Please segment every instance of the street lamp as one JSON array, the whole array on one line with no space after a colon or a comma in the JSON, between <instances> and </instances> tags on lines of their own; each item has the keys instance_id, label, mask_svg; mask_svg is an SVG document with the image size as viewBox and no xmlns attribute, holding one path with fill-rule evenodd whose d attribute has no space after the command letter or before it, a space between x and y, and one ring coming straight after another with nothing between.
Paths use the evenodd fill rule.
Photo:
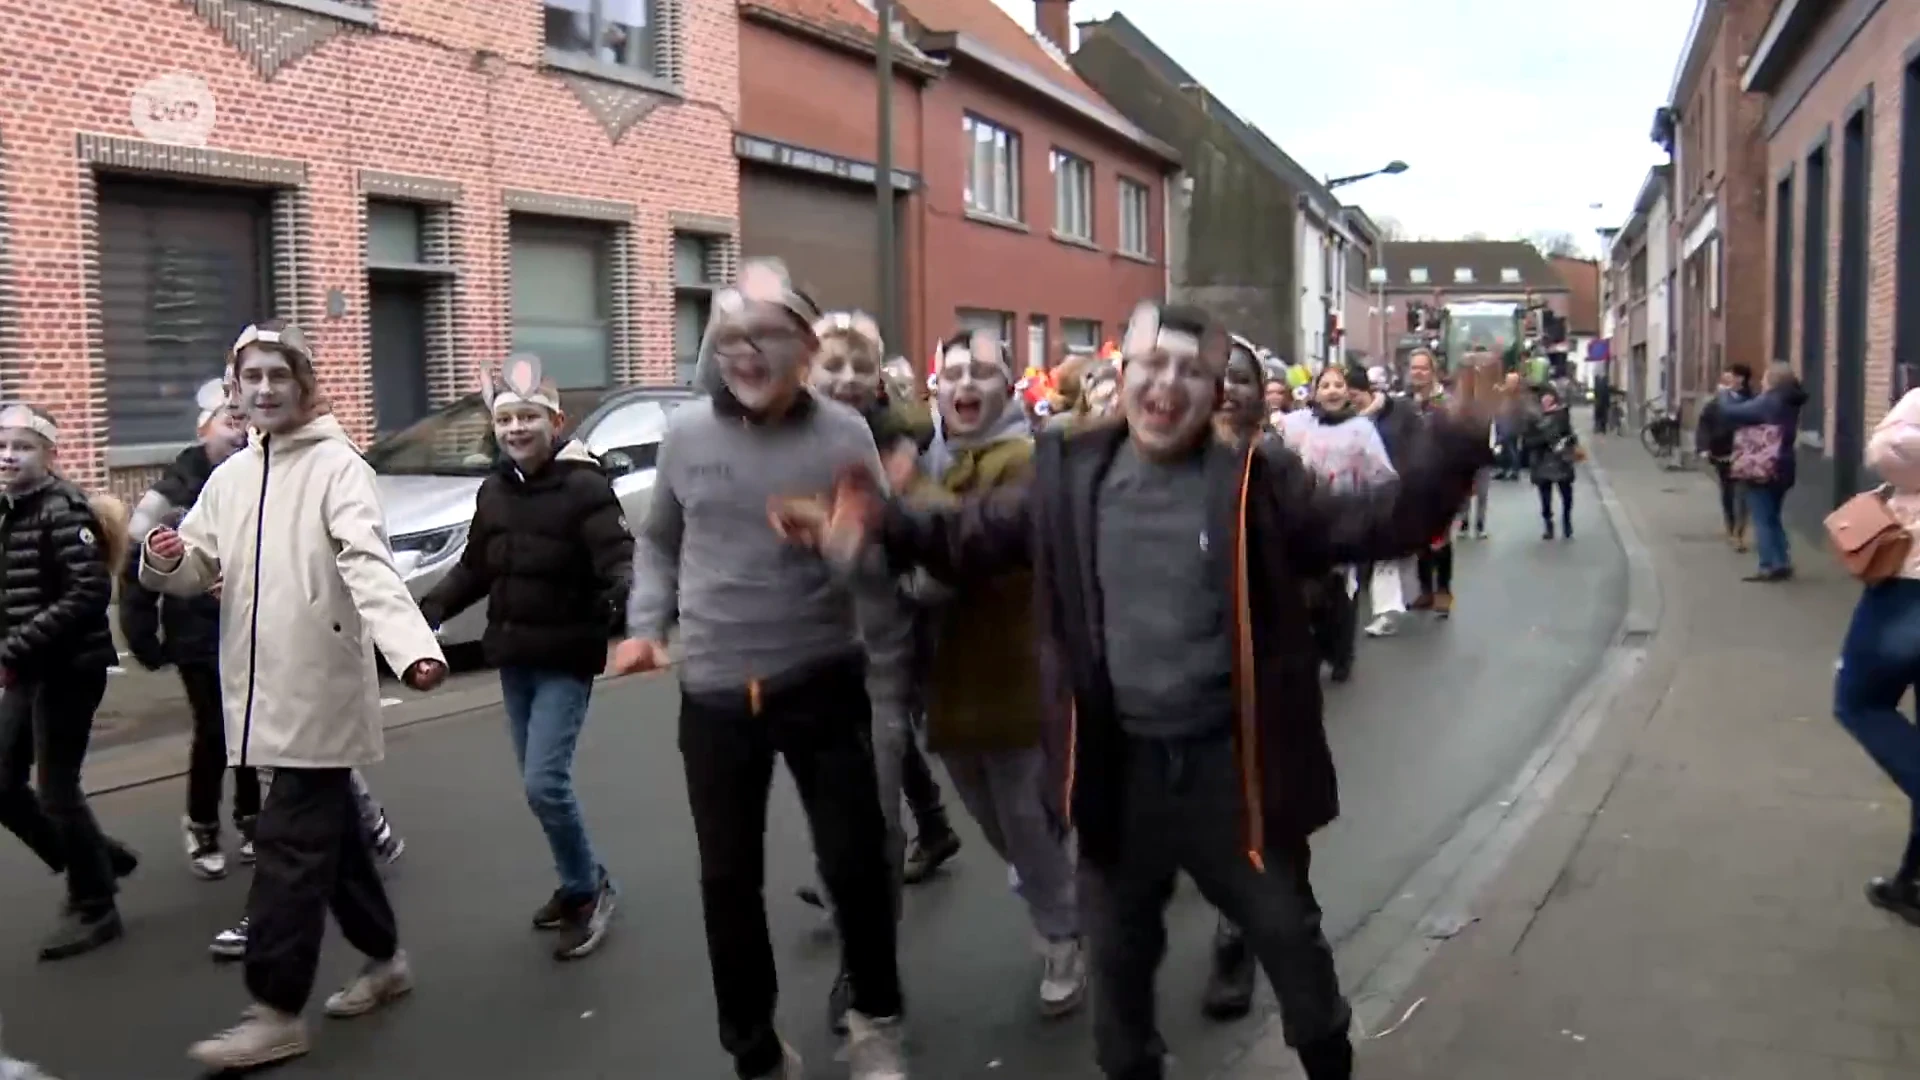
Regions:
<instances>
[{"instance_id":1,"label":"street lamp","mask_svg":"<svg viewBox=\"0 0 1920 1080\"><path fill-rule=\"evenodd\" d=\"M1395 159L1379 169L1364 173L1330 179L1325 182L1325 187L1331 189L1343 186L1381 175L1397 175L1408 170L1408 164L1401 160Z\"/></svg>"}]
</instances>

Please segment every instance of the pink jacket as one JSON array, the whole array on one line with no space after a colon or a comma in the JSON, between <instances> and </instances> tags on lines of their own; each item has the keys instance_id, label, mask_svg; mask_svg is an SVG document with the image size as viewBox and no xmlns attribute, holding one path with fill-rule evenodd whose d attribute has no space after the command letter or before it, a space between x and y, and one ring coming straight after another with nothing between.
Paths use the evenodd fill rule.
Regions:
<instances>
[{"instance_id":1,"label":"pink jacket","mask_svg":"<svg viewBox=\"0 0 1920 1080\"><path fill-rule=\"evenodd\" d=\"M1920 536L1920 388L1905 394L1875 430L1866 447L1866 464L1893 488L1888 501L1889 510L1910 532ZM1902 577L1920 579L1920 543L1915 543L1901 572Z\"/></svg>"}]
</instances>

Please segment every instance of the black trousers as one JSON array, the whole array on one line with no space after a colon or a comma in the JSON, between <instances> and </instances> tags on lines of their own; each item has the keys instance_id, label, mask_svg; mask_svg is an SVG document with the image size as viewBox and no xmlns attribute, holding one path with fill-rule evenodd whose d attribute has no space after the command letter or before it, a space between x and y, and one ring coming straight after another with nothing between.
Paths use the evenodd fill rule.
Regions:
<instances>
[{"instance_id":1,"label":"black trousers","mask_svg":"<svg viewBox=\"0 0 1920 1080\"><path fill-rule=\"evenodd\" d=\"M1572 480L1559 481L1534 481L1539 500L1541 515L1550 526L1553 521L1553 490L1558 489L1563 521L1570 521L1573 502L1573 491L1574 485Z\"/></svg>"},{"instance_id":2,"label":"black trousers","mask_svg":"<svg viewBox=\"0 0 1920 1080\"><path fill-rule=\"evenodd\" d=\"M903 759L902 792L920 834L931 838L934 832L947 827L942 791L934 776L917 734L907 740Z\"/></svg>"},{"instance_id":3,"label":"black trousers","mask_svg":"<svg viewBox=\"0 0 1920 1080\"><path fill-rule=\"evenodd\" d=\"M783 1056L774 1025L778 983L764 904L765 830L769 792L776 755L784 757L807 816L853 989L852 1007L871 1018L894 1017L904 1009L897 965L891 879L871 741L871 708L864 684L864 663L858 657L828 663L752 693L682 694L679 737L700 860L702 902L722 1046L732 1055L740 1078L760 1077L778 1068Z\"/></svg>"},{"instance_id":4,"label":"black trousers","mask_svg":"<svg viewBox=\"0 0 1920 1080\"><path fill-rule=\"evenodd\" d=\"M1732 478L1730 459L1714 458L1713 463L1717 479L1721 510L1725 527L1729 533L1744 532L1748 525L1749 511L1742 482Z\"/></svg>"},{"instance_id":5,"label":"black trousers","mask_svg":"<svg viewBox=\"0 0 1920 1080\"><path fill-rule=\"evenodd\" d=\"M1416 561L1416 570L1419 589L1422 594L1431 594L1435 592L1450 592L1453 574L1453 545L1450 541L1437 549L1431 549L1419 555Z\"/></svg>"},{"instance_id":6,"label":"black trousers","mask_svg":"<svg viewBox=\"0 0 1920 1080\"><path fill-rule=\"evenodd\" d=\"M276 767L255 830L256 863L246 906L250 926L244 962L246 986L256 1001L286 1013L299 1013L309 1001L317 971L329 910L349 943L373 960L391 960L398 948L395 916L363 832L349 769L303 769Z\"/></svg>"},{"instance_id":7,"label":"black trousers","mask_svg":"<svg viewBox=\"0 0 1920 1080\"><path fill-rule=\"evenodd\" d=\"M108 676L104 667L59 673L9 686L0 697L0 823L28 846L53 871L66 873L69 903L83 913L96 914L112 908L117 887L108 860L105 840L82 789L81 772L88 748L94 716L103 697Z\"/></svg>"},{"instance_id":8,"label":"black trousers","mask_svg":"<svg viewBox=\"0 0 1920 1080\"><path fill-rule=\"evenodd\" d=\"M1310 627L1322 660L1337 671L1350 671L1355 660L1357 627L1357 594L1350 595L1347 590L1347 581L1345 572L1335 572L1310 585L1309 605Z\"/></svg>"},{"instance_id":9,"label":"black trousers","mask_svg":"<svg viewBox=\"0 0 1920 1080\"><path fill-rule=\"evenodd\" d=\"M220 674L217 663L181 663L177 669L192 715L193 725L189 759L188 790L188 818L201 826L216 826L219 821L219 811L228 765ZM257 773L251 768L235 767L233 816L236 825L260 813L260 791Z\"/></svg>"},{"instance_id":10,"label":"black trousers","mask_svg":"<svg viewBox=\"0 0 1920 1080\"><path fill-rule=\"evenodd\" d=\"M1269 844L1263 872L1252 864L1243 849L1238 777L1230 739L1223 735L1195 740L1129 740L1123 854L1113 866L1081 858L1081 896L1090 935L1096 1060L1108 1080L1162 1080L1166 1047L1158 1031L1155 1008L1155 978L1166 949L1165 913L1177 872L1184 870L1222 917L1238 926L1268 977L1281 1006L1284 1035L1290 1047L1310 1047L1345 1036L1350 1020L1309 878L1310 850L1304 837Z\"/></svg>"}]
</instances>

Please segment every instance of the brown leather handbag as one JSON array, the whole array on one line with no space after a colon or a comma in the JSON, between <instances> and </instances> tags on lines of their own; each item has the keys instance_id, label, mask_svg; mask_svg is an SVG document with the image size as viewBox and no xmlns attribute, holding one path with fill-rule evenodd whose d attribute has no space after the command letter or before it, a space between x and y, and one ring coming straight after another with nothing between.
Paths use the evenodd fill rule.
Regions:
<instances>
[{"instance_id":1,"label":"brown leather handbag","mask_svg":"<svg viewBox=\"0 0 1920 1080\"><path fill-rule=\"evenodd\" d=\"M1912 544L1912 536L1886 505L1891 488L1885 486L1856 494L1824 519L1829 540L1850 574L1866 584L1875 584L1896 576L1905 564Z\"/></svg>"}]
</instances>

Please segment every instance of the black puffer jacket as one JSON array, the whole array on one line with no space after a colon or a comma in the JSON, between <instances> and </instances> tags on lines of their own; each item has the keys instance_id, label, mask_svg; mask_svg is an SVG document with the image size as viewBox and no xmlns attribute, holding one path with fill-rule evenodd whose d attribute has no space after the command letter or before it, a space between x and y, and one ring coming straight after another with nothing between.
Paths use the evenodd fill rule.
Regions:
<instances>
[{"instance_id":1,"label":"black puffer jacket","mask_svg":"<svg viewBox=\"0 0 1920 1080\"><path fill-rule=\"evenodd\" d=\"M108 617L112 585L105 535L86 495L68 481L55 478L34 493L0 499L0 580L5 592L0 607L5 632L0 637L0 667L16 676L31 679L72 671L107 667L118 661Z\"/></svg>"},{"instance_id":2,"label":"black puffer jacket","mask_svg":"<svg viewBox=\"0 0 1920 1080\"><path fill-rule=\"evenodd\" d=\"M143 666L153 670L168 664L214 664L218 662L220 602L211 595L184 597L156 594L138 582L139 551L136 543L122 574L119 605L120 627L130 651ZM182 451L140 504L142 515L152 515L157 523L176 527L198 498L214 468L203 447L197 445Z\"/></svg>"},{"instance_id":3,"label":"black puffer jacket","mask_svg":"<svg viewBox=\"0 0 1920 1080\"><path fill-rule=\"evenodd\" d=\"M423 616L436 627L484 597L489 601L482 649L489 664L547 669L589 678L604 670L608 641L622 636L632 569L633 539L620 506L598 462L578 443L568 442L548 465L529 478L504 459L482 484L465 551L448 576L420 603Z\"/></svg>"}]
</instances>

